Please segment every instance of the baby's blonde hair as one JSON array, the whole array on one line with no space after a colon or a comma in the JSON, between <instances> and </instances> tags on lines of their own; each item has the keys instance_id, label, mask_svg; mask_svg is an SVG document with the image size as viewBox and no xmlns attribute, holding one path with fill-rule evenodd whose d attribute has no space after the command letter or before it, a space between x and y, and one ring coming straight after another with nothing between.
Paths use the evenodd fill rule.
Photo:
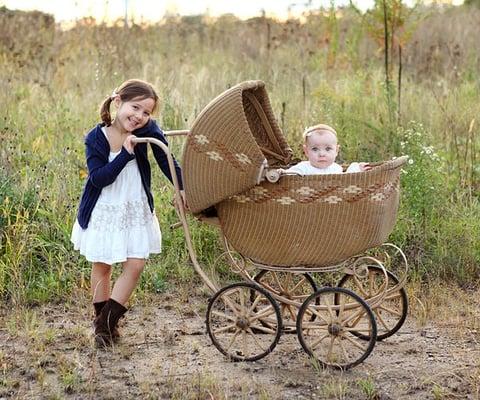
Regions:
<instances>
[{"instance_id":1,"label":"baby's blonde hair","mask_svg":"<svg viewBox=\"0 0 480 400\"><path fill-rule=\"evenodd\" d=\"M307 139L312 133L317 132L321 133L322 131L326 131L332 133L336 136L337 136L335 129L328 125L324 124L316 124L318 125L311 126L305 129L303 133L303 137L305 144L307 140Z\"/></svg>"}]
</instances>

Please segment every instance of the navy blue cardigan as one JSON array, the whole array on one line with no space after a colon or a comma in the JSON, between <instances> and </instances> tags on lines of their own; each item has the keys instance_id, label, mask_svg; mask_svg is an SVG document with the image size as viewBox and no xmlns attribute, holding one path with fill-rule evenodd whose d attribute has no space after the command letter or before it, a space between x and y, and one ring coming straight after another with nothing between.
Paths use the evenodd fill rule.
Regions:
<instances>
[{"instance_id":1,"label":"navy blue cardigan","mask_svg":"<svg viewBox=\"0 0 480 400\"><path fill-rule=\"evenodd\" d=\"M130 154L123 146L119 155L111 162L108 161L110 151L110 147L107 139L101 129L105 124L99 124L88 133L85 140L86 150L86 158L89 175L83 191L77 216L79 224L83 229L87 228L94 207L98 199L103 188L113 183L121 171L130 160L136 158L141 177L143 187L146 193L149 205L152 213L154 209L153 197L151 191L151 170L147 154L147 143L142 143L136 144L134 148L134 154ZM150 120L145 126L134 131L133 134L138 137L152 137L160 140L167 145L168 144L163 133L154 120ZM151 145L154 156L159 166L168 179L172 182L172 178L166 154L157 145ZM180 188L183 189L181 170L177 162L174 160L175 168Z\"/></svg>"}]
</instances>

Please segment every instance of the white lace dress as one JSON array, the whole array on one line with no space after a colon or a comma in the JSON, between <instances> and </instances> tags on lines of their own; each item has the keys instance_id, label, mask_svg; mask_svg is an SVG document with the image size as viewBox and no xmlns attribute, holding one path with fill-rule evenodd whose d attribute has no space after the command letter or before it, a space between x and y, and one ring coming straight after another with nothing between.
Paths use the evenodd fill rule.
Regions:
<instances>
[{"instance_id":1,"label":"white lace dress","mask_svg":"<svg viewBox=\"0 0 480 400\"><path fill-rule=\"evenodd\" d=\"M150 211L147 198L142 185L140 173L135 159L128 162L112 184L103 188L99 198L92 212L87 229L82 229L77 220L74 225L71 237L75 250L79 250L82 255L90 262L102 262L110 265L120 262L124 262L128 258L148 258L151 253L161 253L161 233L156 215ZM110 152L109 163L121 152L114 153Z\"/></svg>"}]
</instances>

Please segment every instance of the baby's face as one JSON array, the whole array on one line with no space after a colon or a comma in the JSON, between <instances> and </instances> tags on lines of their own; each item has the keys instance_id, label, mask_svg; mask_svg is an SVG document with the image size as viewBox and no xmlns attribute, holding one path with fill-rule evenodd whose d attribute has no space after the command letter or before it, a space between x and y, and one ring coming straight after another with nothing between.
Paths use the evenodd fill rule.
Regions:
<instances>
[{"instance_id":1,"label":"baby's face","mask_svg":"<svg viewBox=\"0 0 480 400\"><path fill-rule=\"evenodd\" d=\"M312 166L319 168L327 168L334 162L338 153L338 146L336 137L332 132L326 131L314 131L307 137L306 144L303 146L305 154L310 162Z\"/></svg>"}]
</instances>

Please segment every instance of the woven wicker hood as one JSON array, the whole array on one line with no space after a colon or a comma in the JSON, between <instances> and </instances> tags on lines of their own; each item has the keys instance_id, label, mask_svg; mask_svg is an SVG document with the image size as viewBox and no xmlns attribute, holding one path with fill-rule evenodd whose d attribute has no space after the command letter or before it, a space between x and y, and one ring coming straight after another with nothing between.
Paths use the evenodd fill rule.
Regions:
<instances>
[{"instance_id":1,"label":"woven wicker hood","mask_svg":"<svg viewBox=\"0 0 480 400\"><path fill-rule=\"evenodd\" d=\"M268 163L269 166L283 166L289 163L292 153L285 140L274 117L263 81L246 81L235 86L220 95L209 103L194 121L185 145L183 159L183 178L187 201L192 212L197 213L230 197L254 187L258 182L262 168Z\"/></svg>"}]
</instances>

